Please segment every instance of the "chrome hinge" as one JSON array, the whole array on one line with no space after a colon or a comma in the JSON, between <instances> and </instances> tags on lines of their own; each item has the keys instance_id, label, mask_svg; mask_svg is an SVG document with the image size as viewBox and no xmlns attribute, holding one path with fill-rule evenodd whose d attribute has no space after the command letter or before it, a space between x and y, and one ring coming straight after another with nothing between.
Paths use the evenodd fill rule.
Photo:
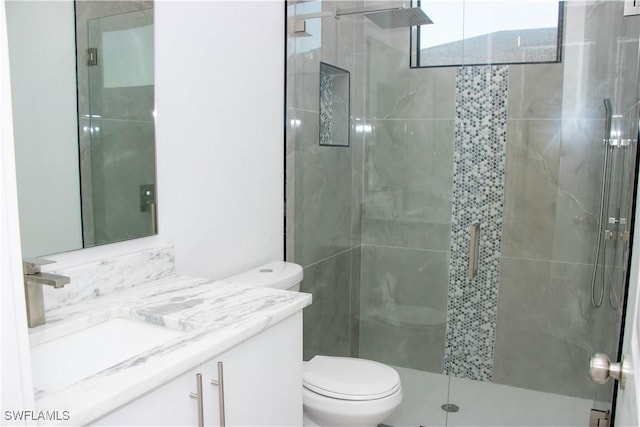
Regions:
<instances>
[{"instance_id":1,"label":"chrome hinge","mask_svg":"<svg viewBox=\"0 0 640 427\"><path fill-rule=\"evenodd\" d=\"M607 240L619 240L625 242L629 242L630 240L630 234L628 231L618 232L614 232L609 230L605 230L604 239Z\"/></svg>"},{"instance_id":2,"label":"chrome hinge","mask_svg":"<svg viewBox=\"0 0 640 427\"><path fill-rule=\"evenodd\" d=\"M621 224L623 225L627 223L627 222L626 218L621 218L609 217L608 219L608 223L611 224Z\"/></svg>"},{"instance_id":3,"label":"chrome hinge","mask_svg":"<svg viewBox=\"0 0 640 427\"><path fill-rule=\"evenodd\" d=\"M90 66L94 66L98 64L98 53L97 48L90 48L88 49L87 50L88 56L87 65Z\"/></svg>"},{"instance_id":4,"label":"chrome hinge","mask_svg":"<svg viewBox=\"0 0 640 427\"><path fill-rule=\"evenodd\" d=\"M607 139L603 139L603 141L604 145L608 145L615 148L620 147L627 147L631 145L636 143L636 139L614 138L611 138Z\"/></svg>"},{"instance_id":5,"label":"chrome hinge","mask_svg":"<svg viewBox=\"0 0 640 427\"><path fill-rule=\"evenodd\" d=\"M604 411L593 409L591 409L590 416L589 427L609 427L610 423L610 411Z\"/></svg>"}]
</instances>

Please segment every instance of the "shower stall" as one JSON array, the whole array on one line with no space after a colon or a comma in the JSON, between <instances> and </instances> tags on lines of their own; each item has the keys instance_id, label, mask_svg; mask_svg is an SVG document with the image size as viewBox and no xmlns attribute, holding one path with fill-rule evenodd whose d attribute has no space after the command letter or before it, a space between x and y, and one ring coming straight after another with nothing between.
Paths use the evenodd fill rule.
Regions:
<instances>
[{"instance_id":1,"label":"shower stall","mask_svg":"<svg viewBox=\"0 0 640 427\"><path fill-rule=\"evenodd\" d=\"M636 174L640 17L626 13L624 1L386 1L289 1L287 8L286 258L305 267L302 290L313 294L315 303L304 312L304 360L318 354L362 357L395 366L400 373L405 391L404 404L384 423L395 426L444 425L588 425L591 410L610 411L615 387L589 381L589 359L595 352L617 357L624 301ZM387 10L405 8L395 19Z\"/></svg>"},{"instance_id":2,"label":"shower stall","mask_svg":"<svg viewBox=\"0 0 640 427\"><path fill-rule=\"evenodd\" d=\"M155 160L154 95L154 25L153 2L112 1L79 1L75 3L76 21L76 33L80 163L83 247L88 247L156 234Z\"/></svg>"}]
</instances>

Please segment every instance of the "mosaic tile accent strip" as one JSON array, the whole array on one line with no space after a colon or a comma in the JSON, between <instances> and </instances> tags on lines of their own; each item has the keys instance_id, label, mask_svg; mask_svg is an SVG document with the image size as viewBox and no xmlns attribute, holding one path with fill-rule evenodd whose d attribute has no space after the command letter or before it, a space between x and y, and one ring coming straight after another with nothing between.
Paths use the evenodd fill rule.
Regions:
<instances>
[{"instance_id":1,"label":"mosaic tile accent strip","mask_svg":"<svg viewBox=\"0 0 640 427\"><path fill-rule=\"evenodd\" d=\"M495 341L503 216L503 203L506 153L508 66L473 66L458 68L456 84L456 109L453 190L453 206L446 337L443 370L446 374L476 380L491 381ZM467 279L470 227L476 223L480 223L478 266L477 275L471 280Z\"/></svg>"},{"instance_id":2,"label":"mosaic tile accent strip","mask_svg":"<svg viewBox=\"0 0 640 427\"><path fill-rule=\"evenodd\" d=\"M323 68L324 64L321 64L320 81L320 130L319 135L320 141L320 145L332 145L333 125L333 95L334 91L333 84L333 76L328 72L324 72Z\"/></svg>"},{"instance_id":3,"label":"mosaic tile accent strip","mask_svg":"<svg viewBox=\"0 0 640 427\"><path fill-rule=\"evenodd\" d=\"M320 65L320 80L319 84L320 92L319 96L320 100L319 112L320 118L319 131L319 144L325 146L349 146L350 126L350 73L346 70L321 62Z\"/></svg>"}]
</instances>

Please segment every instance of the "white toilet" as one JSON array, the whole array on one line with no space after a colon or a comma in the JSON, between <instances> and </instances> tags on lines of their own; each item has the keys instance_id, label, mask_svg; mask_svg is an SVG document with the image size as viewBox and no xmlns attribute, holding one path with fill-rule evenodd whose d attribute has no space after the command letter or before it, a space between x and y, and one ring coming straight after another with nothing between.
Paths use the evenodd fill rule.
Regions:
<instances>
[{"instance_id":1,"label":"white toilet","mask_svg":"<svg viewBox=\"0 0 640 427\"><path fill-rule=\"evenodd\" d=\"M402 400L402 387L398 373L393 368L377 362L357 358L322 356L318 355L303 364L303 388L304 426L326 426L373 427L378 425L399 406ZM304 270L297 264L285 262L273 262L223 280L224 282L259 287L268 287L299 292Z\"/></svg>"}]
</instances>

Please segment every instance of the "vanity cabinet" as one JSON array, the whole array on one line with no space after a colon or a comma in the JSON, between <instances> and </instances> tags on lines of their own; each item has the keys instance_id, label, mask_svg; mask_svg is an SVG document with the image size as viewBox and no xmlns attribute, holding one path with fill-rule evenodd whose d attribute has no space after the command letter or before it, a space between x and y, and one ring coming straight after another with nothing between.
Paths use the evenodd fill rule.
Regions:
<instances>
[{"instance_id":1,"label":"vanity cabinet","mask_svg":"<svg viewBox=\"0 0 640 427\"><path fill-rule=\"evenodd\" d=\"M224 377L224 395L226 426L302 426L302 313L298 312L290 317L159 387L96 420L89 424L97 426L131 425L144 426L198 426L198 400L189 394L196 392L196 374L202 374L204 426L219 426L219 386L210 382L218 379L218 362L222 362Z\"/></svg>"}]
</instances>

